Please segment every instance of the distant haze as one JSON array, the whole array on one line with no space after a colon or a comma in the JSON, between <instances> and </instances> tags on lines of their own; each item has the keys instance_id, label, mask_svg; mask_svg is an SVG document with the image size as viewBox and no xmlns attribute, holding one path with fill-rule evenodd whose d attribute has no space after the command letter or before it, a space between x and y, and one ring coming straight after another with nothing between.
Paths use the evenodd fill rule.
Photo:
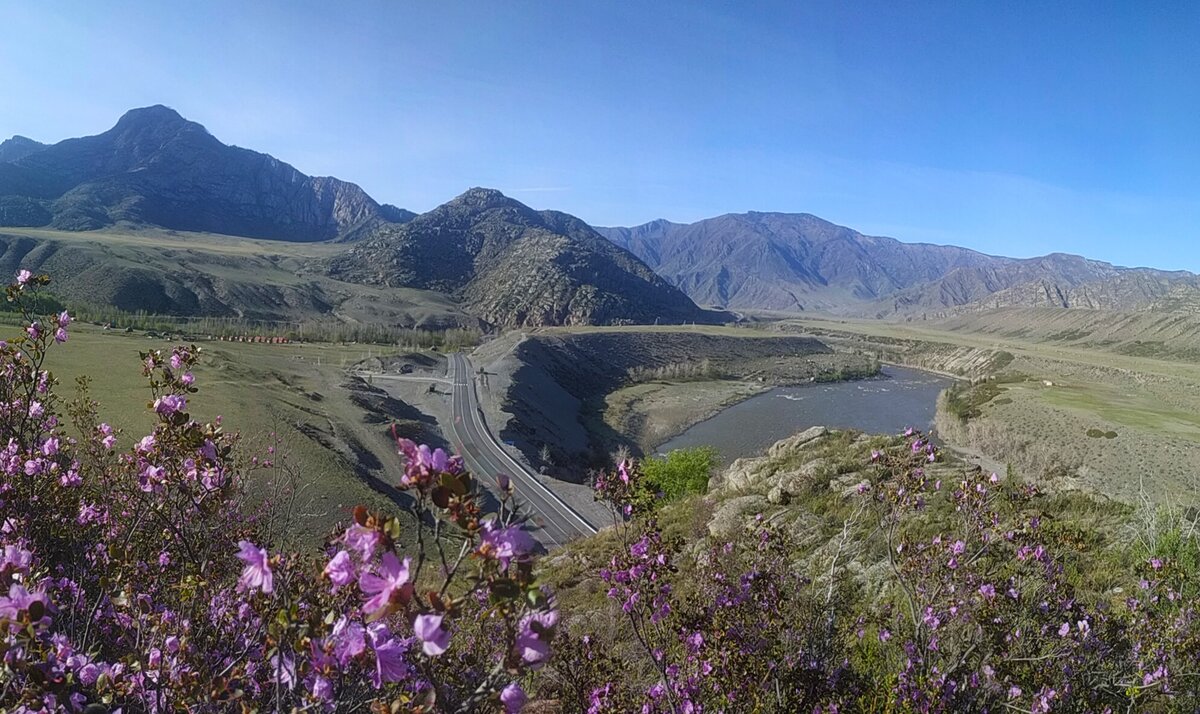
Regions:
<instances>
[{"instance_id":1,"label":"distant haze","mask_svg":"<svg viewBox=\"0 0 1200 714\"><path fill-rule=\"evenodd\" d=\"M202 123L223 140L285 158L304 174L353 180L378 201L426 211L469 186L493 186L534 207L566 210L594 225L637 225L659 217L682 223L747 210L812 213L870 234L961 246L1019 258L1063 250L1125 265L1198 270L1196 227L1200 224L1200 136L1193 124L1199 112L1200 4L784 2L743 3L409 2L315 3L94 3L78 2L7 4L0 25L0 140L18 133L44 143L95 132L131 107L165 104Z\"/></svg>"}]
</instances>

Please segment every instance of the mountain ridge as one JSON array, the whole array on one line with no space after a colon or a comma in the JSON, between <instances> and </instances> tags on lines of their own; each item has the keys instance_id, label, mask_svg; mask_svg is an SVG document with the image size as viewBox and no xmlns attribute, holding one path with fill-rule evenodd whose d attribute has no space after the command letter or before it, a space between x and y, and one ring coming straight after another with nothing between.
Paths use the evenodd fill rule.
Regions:
<instances>
[{"instance_id":1,"label":"mountain ridge","mask_svg":"<svg viewBox=\"0 0 1200 714\"><path fill-rule=\"evenodd\" d=\"M1001 305L1052 305L1057 294L1063 307L1103 305L1116 309L1138 309L1167 294L1169 287L1195 283L1192 273L1116 266L1109 263L1063 253L1022 259L991 255L959 246L904 242L890 237L869 236L808 213L751 212L718 216L684 225L660 219L634 227L597 227L599 233L631 251L700 304L734 309L791 312L813 311L861 317L902 317L919 313L943 315ZM1130 276L1142 277L1142 290ZM1154 287L1155 281L1166 282L1168 287Z\"/></svg>"},{"instance_id":2,"label":"mountain ridge","mask_svg":"<svg viewBox=\"0 0 1200 714\"><path fill-rule=\"evenodd\" d=\"M339 280L371 285L425 289L456 295L467 311L492 324L506 326L535 326L559 324L620 324L640 322L720 322L730 316L703 311L631 253L609 242L579 218L556 211L537 211L495 190L476 187L404 224L382 226L329 263L328 273Z\"/></svg>"},{"instance_id":3,"label":"mountain ridge","mask_svg":"<svg viewBox=\"0 0 1200 714\"><path fill-rule=\"evenodd\" d=\"M34 147L16 137L5 142L11 159L0 163L0 226L47 227L64 230L92 230L124 224L302 242L346 239L384 222L410 217L401 209L381 206L357 185L331 177L308 176L273 156L221 143L203 127L161 104L127 111L111 129L100 134Z\"/></svg>"}]
</instances>

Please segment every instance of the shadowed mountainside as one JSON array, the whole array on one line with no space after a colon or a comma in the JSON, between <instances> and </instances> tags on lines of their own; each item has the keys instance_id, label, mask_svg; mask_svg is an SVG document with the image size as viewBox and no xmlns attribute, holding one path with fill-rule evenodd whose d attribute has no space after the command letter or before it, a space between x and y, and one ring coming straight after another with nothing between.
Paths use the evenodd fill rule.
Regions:
<instances>
[{"instance_id":1,"label":"shadowed mountainside","mask_svg":"<svg viewBox=\"0 0 1200 714\"><path fill-rule=\"evenodd\" d=\"M554 211L536 211L492 189L475 188L403 225L383 226L330 262L329 274L342 281L388 287L407 287L452 294L460 299L465 310L492 324L507 326L707 322L722 322L728 315L701 310L686 296L666 282L632 254L612 244L579 219Z\"/></svg>"},{"instance_id":2,"label":"shadowed mountainside","mask_svg":"<svg viewBox=\"0 0 1200 714\"><path fill-rule=\"evenodd\" d=\"M329 177L311 177L268 155L222 144L199 124L184 119L172 109L159 105L128 111L113 128L99 135L65 140L47 147L17 136L0 145L0 226L46 227L64 230L92 230L121 224L159 226L173 229L292 241L344 240L386 221L404 221L413 214L391 206L380 206L358 186Z\"/></svg>"}]
</instances>

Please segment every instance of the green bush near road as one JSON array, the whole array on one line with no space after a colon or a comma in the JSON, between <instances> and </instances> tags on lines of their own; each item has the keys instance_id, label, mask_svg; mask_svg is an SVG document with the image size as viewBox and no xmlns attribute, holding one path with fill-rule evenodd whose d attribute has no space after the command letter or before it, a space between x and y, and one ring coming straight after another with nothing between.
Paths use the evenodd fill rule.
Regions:
<instances>
[{"instance_id":1,"label":"green bush near road","mask_svg":"<svg viewBox=\"0 0 1200 714\"><path fill-rule=\"evenodd\" d=\"M706 492L710 475L717 462L718 453L714 448L707 446L673 450L664 457L649 458L642 462L642 469L650 486L657 491L662 493L666 500L674 500L690 494L702 494Z\"/></svg>"}]
</instances>

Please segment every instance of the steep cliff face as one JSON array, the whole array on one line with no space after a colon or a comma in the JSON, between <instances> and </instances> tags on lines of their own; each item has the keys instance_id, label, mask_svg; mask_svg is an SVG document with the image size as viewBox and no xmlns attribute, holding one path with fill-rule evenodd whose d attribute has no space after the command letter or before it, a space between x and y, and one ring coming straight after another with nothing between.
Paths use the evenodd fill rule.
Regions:
<instances>
[{"instance_id":1,"label":"steep cliff face","mask_svg":"<svg viewBox=\"0 0 1200 714\"><path fill-rule=\"evenodd\" d=\"M329 273L337 279L375 285L420 288L459 296L465 309L492 324L508 326L716 321L726 316L703 311L631 254L610 243L577 218L557 212L538 212L494 190L476 188L405 224L384 226L330 263Z\"/></svg>"},{"instance_id":2,"label":"steep cliff face","mask_svg":"<svg viewBox=\"0 0 1200 714\"><path fill-rule=\"evenodd\" d=\"M0 226L46 226L66 230L89 230L124 223L292 241L311 241L344 238L403 215L402 209L384 209L356 185L328 177L311 177L268 155L222 144L199 124L188 121L169 108L157 106L129 111L111 130L95 136L66 140L50 146L35 146L17 136L5 143L7 160L0 162Z\"/></svg>"}]
</instances>

